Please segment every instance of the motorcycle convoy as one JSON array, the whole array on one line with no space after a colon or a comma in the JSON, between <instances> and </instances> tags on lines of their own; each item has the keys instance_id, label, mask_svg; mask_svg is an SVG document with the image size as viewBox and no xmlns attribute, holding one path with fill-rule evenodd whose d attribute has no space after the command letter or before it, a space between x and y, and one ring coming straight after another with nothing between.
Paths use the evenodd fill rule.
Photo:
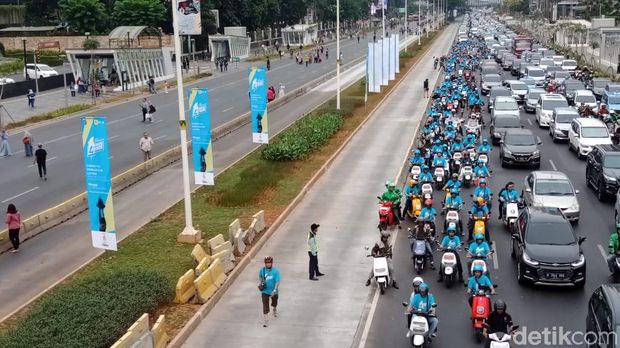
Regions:
<instances>
[{"instance_id":1,"label":"motorcycle convoy","mask_svg":"<svg viewBox=\"0 0 620 348\"><path fill-rule=\"evenodd\" d=\"M441 251L438 281L444 283L447 288L465 283L470 300L472 326L475 338L480 342L486 337L491 347L510 347L510 332L488 332L487 319L492 311L491 298L497 286L491 283L487 263L493 255L487 222L493 196L487 185L493 172L488 168L491 147L486 139L481 139L483 120L480 110L483 103L473 72L478 69L480 60L488 55L488 49L480 38L474 37L467 41L455 43L447 56L441 57L439 64L445 76L431 95L432 99L426 114L426 119L421 126L419 146L412 153L408 178L403 192L397 189L395 184L389 180L386 184L387 191L380 197L378 228L383 237L390 236L389 231L401 227L401 221L407 219L413 223L413 227L408 229L413 270L416 276L410 301L402 303L407 307L408 327L407 336L414 347L429 347L437 329L436 303L421 275L428 268L434 269L433 250ZM513 184L509 183L500 193L498 199L502 210L501 219L506 228L511 232L521 208L521 200ZM392 284L396 287L391 274L392 248L387 242L383 253L373 253L373 276L382 293ZM465 208L465 200L461 196L462 188L473 188L473 206L469 212L469 218L464 228L461 211ZM464 248L469 261L467 267L469 282L464 282L459 252ZM438 193L442 196L440 204L433 204ZM461 243L466 232L468 236L467 244ZM436 225L438 215L443 216L442 222ZM405 207L401 210L401 198L405 200Z\"/></svg>"}]
</instances>

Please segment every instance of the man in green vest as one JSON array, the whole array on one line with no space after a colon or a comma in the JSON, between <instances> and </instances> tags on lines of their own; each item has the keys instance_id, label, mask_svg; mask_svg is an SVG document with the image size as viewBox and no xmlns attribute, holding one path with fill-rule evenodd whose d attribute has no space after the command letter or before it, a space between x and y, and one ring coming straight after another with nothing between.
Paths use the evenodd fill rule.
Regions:
<instances>
[{"instance_id":1,"label":"man in green vest","mask_svg":"<svg viewBox=\"0 0 620 348\"><path fill-rule=\"evenodd\" d=\"M325 275L319 271L318 262L318 239L317 234L320 224L313 223L311 226L311 230L308 235L307 244L307 249L309 257L309 279L313 281L320 280L316 277Z\"/></svg>"},{"instance_id":2,"label":"man in green vest","mask_svg":"<svg viewBox=\"0 0 620 348\"><path fill-rule=\"evenodd\" d=\"M611 273L615 273L615 261L616 255L620 253L620 223L616 223L616 229L610 236L608 249L609 255L607 259L608 266Z\"/></svg>"}]
</instances>

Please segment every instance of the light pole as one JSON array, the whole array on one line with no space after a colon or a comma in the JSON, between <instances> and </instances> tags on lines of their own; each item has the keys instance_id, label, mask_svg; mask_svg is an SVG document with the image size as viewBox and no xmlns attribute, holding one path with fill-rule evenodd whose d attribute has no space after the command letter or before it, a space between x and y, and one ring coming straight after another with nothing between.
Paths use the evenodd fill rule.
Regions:
<instances>
[{"instance_id":1,"label":"light pole","mask_svg":"<svg viewBox=\"0 0 620 348\"><path fill-rule=\"evenodd\" d=\"M417 25L418 41L418 46L422 45L421 44L421 4L421 0L417 0L418 4Z\"/></svg>"},{"instance_id":2,"label":"light pole","mask_svg":"<svg viewBox=\"0 0 620 348\"><path fill-rule=\"evenodd\" d=\"M27 59L26 42L26 38L22 38L23 48L23 52L24 68L26 73L25 76L27 80L30 78L27 73Z\"/></svg>"},{"instance_id":3,"label":"light pole","mask_svg":"<svg viewBox=\"0 0 620 348\"><path fill-rule=\"evenodd\" d=\"M426 0L426 7L425 14L426 12L425 19L425 24L426 36L428 39L429 31L428 25L429 19L428 21L429 13L429 4L428 0Z\"/></svg>"},{"instance_id":4,"label":"light pole","mask_svg":"<svg viewBox=\"0 0 620 348\"><path fill-rule=\"evenodd\" d=\"M196 243L200 238L200 233L193 228L192 211L190 191L189 172L189 165L187 145L187 136L185 115L184 94L184 89L181 62L181 57L182 51L179 31L178 0L174 0L174 4L172 8L175 54L176 58L175 63L177 83L177 88L179 120L181 143L183 178L184 202L185 224L184 229L177 239L178 241L188 243Z\"/></svg>"},{"instance_id":5,"label":"light pole","mask_svg":"<svg viewBox=\"0 0 620 348\"><path fill-rule=\"evenodd\" d=\"M407 4L407 0L405 0L405 17L404 15L405 21L404 25L405 33L405 42L407 42L408 34L408 28L407 30L408 25ZM406 44L405 47L405 53L407 50L408 44Z\"/></svg>"},{"instance_id":6,"label":"light pole","mask_svg":"<svg viewBox=\"0 0 620 348\"><path fill-rule=\"evenodd\" d=\"M337 28L336 35L337 47L336 51L337 56L336 60L337 66L336 65L337 79L337 88L336 109L340 111L340 63L341 65L340 58L340 13L339 9L340 0L336 0L336 24Z\"/></svg>"},{"instance_id":7,"label":"light pole","mask_svg":"<svg viewBox=\"0 0 620 348\"><path fill-rule=\"evenodd\" d=\"M385 6L386 0L381 0L382 6L382 39L384 39L386 37L385 32Z\"/></svg>"}]
</instances>

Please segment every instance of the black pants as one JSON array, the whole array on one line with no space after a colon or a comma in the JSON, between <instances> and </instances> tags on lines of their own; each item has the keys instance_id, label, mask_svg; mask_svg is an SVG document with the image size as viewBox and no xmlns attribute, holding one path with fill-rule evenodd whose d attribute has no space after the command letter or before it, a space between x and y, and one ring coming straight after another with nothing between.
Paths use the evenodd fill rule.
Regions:
<instances>
[{"instance_id":1,"label":"black pants","mask_svg":"<svg viewBox=\"0 0 620 348\"><path fill-rule=\"evenodd\" d=\"M320 273L318 265L318 252L317 255L312 255L312 253L308 251L309 259L309 278L311 279L318 275Z\"/></svg>"},{"instance_id":2,"label":"black pants","mask_svg":"<svg viewBox=\"0 0 620 348\"><path fill-rule=\"evenodd\" d=\"M19 234L20 229L18 228L16 229L9 229L9 238L12 244L14 250L18 250L20 245Z\"/></svg>"},{"instance_id":3,"label":"black pants","mask_svg":"<svg viewBox=\"0 0 620 348\"><path fill-rule=\"evenodd\" d=\"M500 200L498 206L499 216L500 220L503 216L504 204L505 203Z\"/></svg>"},{"instance_id":4,"label":"black pants","mask_svg":"<svg viewBox=\"0 0 620 348\"><path fill-rule=\"evenodd\" d=\"M147 109L146 108L142 108L142 112L143 120L142 122L145 122L146 120Z\"/></svg>"},{"instance_id":5,"label":"black pants","mask_svg":"<svg viewBox=\"0 0 620 348\"><path fill-rule=\"evenodd\" d=\"M43 178L45 175L46 177L46 162L44 161L41 162L37 161L38 170L40 178Z\"/></svg>"}]
</instances>

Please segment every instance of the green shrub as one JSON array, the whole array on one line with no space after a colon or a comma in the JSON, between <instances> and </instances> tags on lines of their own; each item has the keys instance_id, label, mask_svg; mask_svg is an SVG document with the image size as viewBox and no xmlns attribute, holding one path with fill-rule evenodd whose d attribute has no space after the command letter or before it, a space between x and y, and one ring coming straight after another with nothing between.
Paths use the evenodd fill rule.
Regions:
<instances>
[{"instance_id":1,"label":"green shrub","mask_svg":"<svg viewBox=\"0 0 620 348\"><path fill-rule=\"evenodd\" d=\"M0 335L0 347L9 348L27 347L68 348L96 347L106 348L111 346L143 313L153 311L158 305L173 300L174 290L165 277L153 271L124 269L100 273L96 275L79 279L59 288L36 304L17 327Z\"/></svg>"},{"instance_id":2,"label":"green shrub","mask_svg":"<svg viewBox=\"0 0 620 348\"><path fill-rule=\"evenodd\" d=\"M289 129L279 136L277 141L264 147L262 151L262 157L267 160L274 161L290 161L302 159L324 144L339 130L343 123L343 119L341 115L329 112L329 113L308 116L298 121Z\"/></svg>"},{"instance_id":3,"label":"green shrub","mask_svg":"<svg viewBox=\"0 0 620 348\"><path fill-rule=\"evenodd\" d=\"M13 60L9 61L0 63L0 76L4 76L14 74L19 72L23 72L23 62L20 60Z\"/></svg>"}]
</instances>

